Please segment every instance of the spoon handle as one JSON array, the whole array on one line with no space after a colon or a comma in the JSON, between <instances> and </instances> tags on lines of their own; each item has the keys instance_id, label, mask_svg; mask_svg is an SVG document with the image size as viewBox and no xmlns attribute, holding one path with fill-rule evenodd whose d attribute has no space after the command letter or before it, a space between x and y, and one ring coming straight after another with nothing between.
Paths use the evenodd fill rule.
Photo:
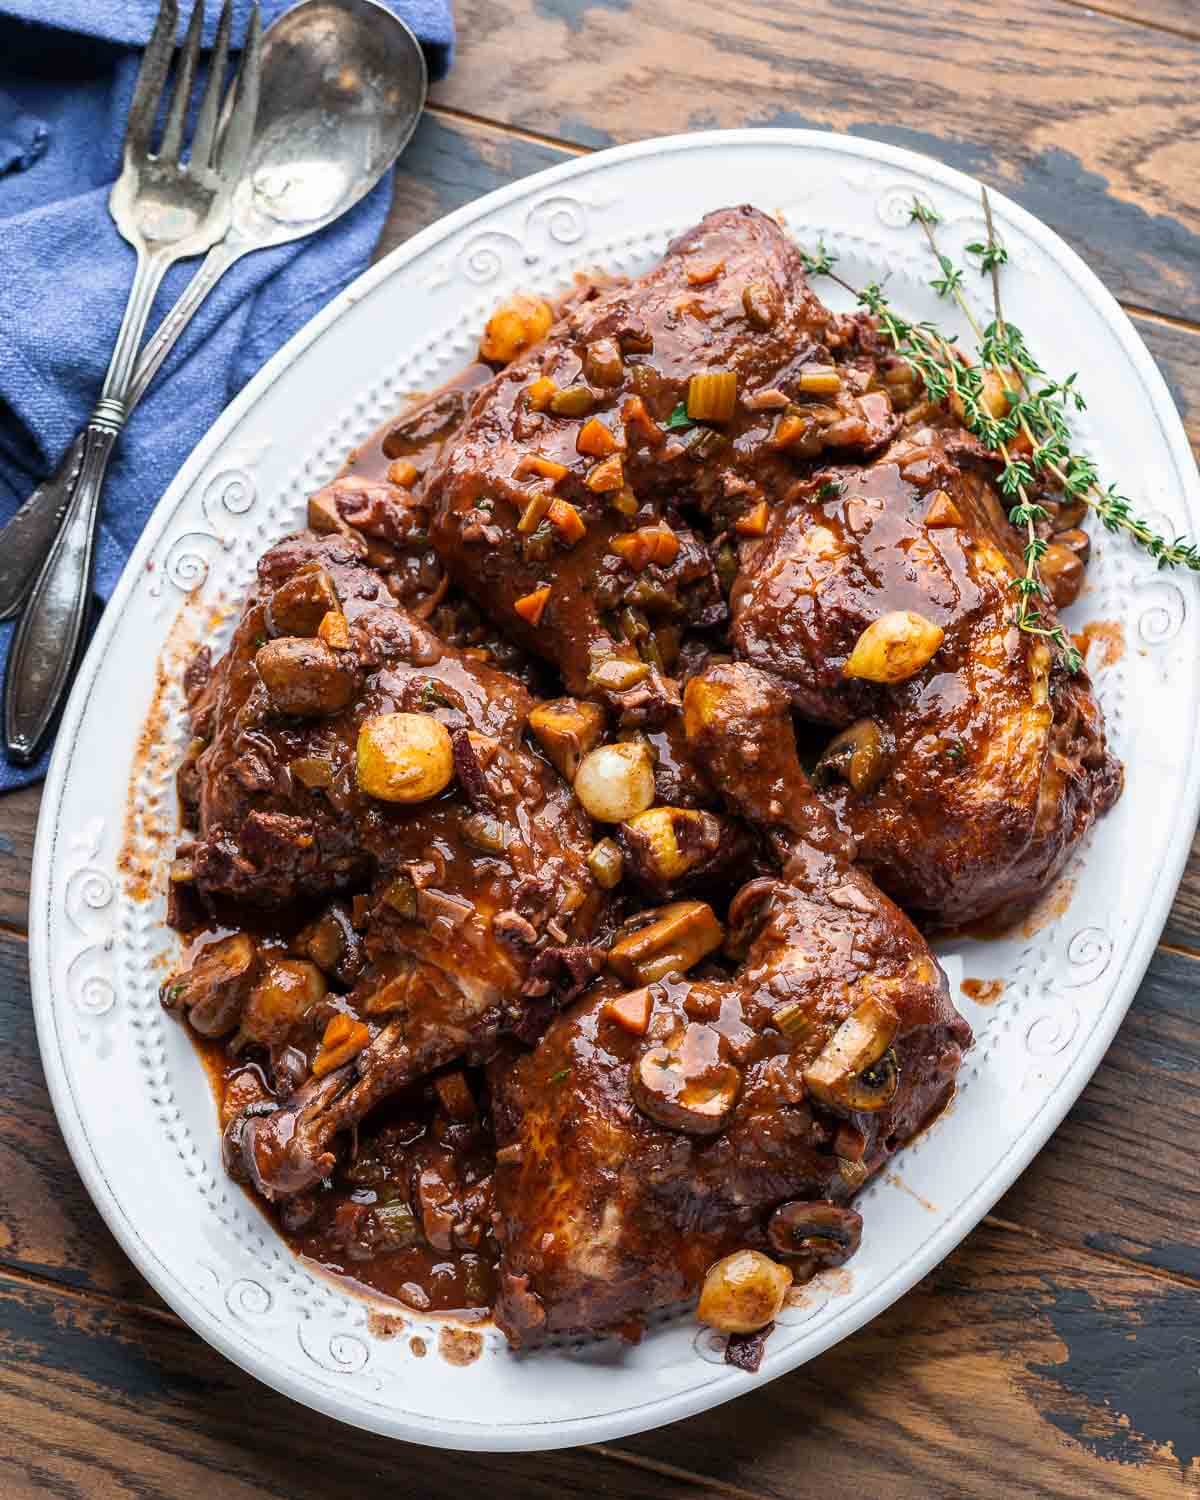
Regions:
<instances>
[{"instance_id":1,"label":"spoon handle","mask_svg":"<svg viewBox=\"0 0 1200 1500\"><path fill-rule=\"evenodd\" d=\"M133 376L134 360L157 289L175 256L172 247L140 252L136 272L102 394L86 428L81 469L64 518L27 601L9 650L4 687L4 732L9 758L19 765L30 765L38 756L73 674L90 609L96 531L101 494L109 457L128 417L124 399Z\"/></svg>"},{"instance_id":2,"label":"spoon handle","mask_svg":"<svg viewBox=\"0 0 1200 1500\"><path fill-rule=\"evenodd\" d=\"M12 518L0 528L0 621L15 617L30 592L62 524L81 472L86 432L81 429L54 472L36 488ZM169 310L139 356L125 405L127 413L132 411L175 344L217 282L246 251L223 242L213 247L173 307Z\"/></svg>"},{"instance_id":3,"label":"spoon handle","mask_svg":"<svg viewBox=\"0 0 1200 1500\"><path fill-rule=\"evenodd\" d=\"M177 300L161 321L139 356L131 383L127 404L129 411L138 404L156 373L204 301L224 274L250 247L243 242L233 243L226 239L214 245Z\"/></svg>"}]
</instances>

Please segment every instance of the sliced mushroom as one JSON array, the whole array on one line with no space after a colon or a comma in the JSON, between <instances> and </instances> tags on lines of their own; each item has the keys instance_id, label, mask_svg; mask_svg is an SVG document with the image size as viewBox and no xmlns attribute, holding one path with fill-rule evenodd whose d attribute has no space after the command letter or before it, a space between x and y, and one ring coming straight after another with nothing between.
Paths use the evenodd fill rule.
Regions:
<instances>
[{"instance_id":1,"label":"sliced mushroom","mask_svg":"<svg viewBox=\"0 0 1200 1500\"><path fill-rule=\"evenodd\" d=\"M810 1259L823 1268L843 1265L857 1250L861 1241L862 1217L856 1210L826 1200L789 1202L776 1209L768 1222L767 1237L772 1249L781 1256Z\"/></svg>"},{"instance_id":2,"label":"sliced mushroom","mask_svg":"<svg viewBox=\"0 0 1200 1500\"><path fill-rule=\"evenodd\" d=\"M256 653L255 664L273 705L278 712L291 716L311 717L335 714L347 706L353 697L357 685L355 675L337 654L321 640L285 635L269 642Z\"/></svg>"},{"instance_id":3,"label":"sliced mushroom","mask_svg":"<svg viewBox=\"0 0 1200 1500\"><path fill-rule=\"evenodd\" d=\"M365 962L363 940L353 927L349 912L343 903L335 902L322 915L302 929L292 944L294 951L317 964L324 973L347 985L356 979Z\"/></svg>"},{"instance_id":4,"label":"sliced mushroom","mask_svg":"<svg viewBox=\"0 0 1200 1500\"><path fill-rule=\"evenodd\" d=\"M326 613L339 611L339 602L330 574L318 564L312 564L301 570L273 593L267 602L265 613L268 630L273 637L287 636L308 637L315 636Z\"/></svg>"},{"instance_id":5,"label":"sliced mushroom","mask_svg":"<svg viewBox=\"0 0 1200 1500\"><path fill-rule=\"evenodd\" d=\"M875 1111L883 1108L894 1098L898 1083L898 1066L891 1047L899 1027L898 1016L890 1004L878 993L868 992L866 997L836 1031L803 1076L806 1087L817 1100L833 1109Z\"/></svg>"},{"instance_id":6,"label":"sliced mushroom","mask_svg":"<svg viewBox=\"0 0 1200 1500\"><path fill-rule=\"evenodd\" d=\"M722 1055L722 1036L712 1027L702 1023L690 1023L665 1042L648 1048L632 1065L631 1089L635 1104L647 1117L670 1129L705 1137L719 1132L730 1118L740 1093L742 1080L739 1070Z\"/></svg>"},{"instance_id":7,"label":"sliced mushroom","mask_svg":"<svg viewBox=\"0 0 1200 1500\"><path fill-rule=\"evenodd\" d=\"M819 785L826 784L836 776L848 782L855 792L864 795L874 789L886 775L890 764L890 757L885 746L883 733L874 719L864 718L851 725L832 740L819 758L814 769L814 781Z\"/></svg>"},{"instance_id":8,"label":"sliced mushroom","mask_svg":"<svg viewBox=\"0 0 1200 1500\"><path fill-rule=\"evenodd\" d=\"M777 893L786 889L780 881L772 876L763 876L747 882L738 892L730 903L727 913L728 933L724 948L726 956L738 962L743 960L768 919Z\"/></svg>"},{"instance_id":9,"label":"sliced mushroom","mask_svg":"<svg viewBox=\"0 0 1200 1500\"><path fill-rule=\"evenodd\" d=\"M1085 577L1085 561L1078 551L1057 538L1047 546L1039 564L1039 569L1043 582L1048 589L1057 608L1065 608L1074 603L1081 592Z\"/></svg>"},{"instance_id":10,"label":"sliced mushroom","mask_svg":"<svg viewBox=\"0 0 1200 1500\"><path fill-rule=\"evenodd\" d=\"M608 965L631 985L648 985L672 972L684 973L706 956L721 946L724 932L710 905L696 901L681 901L659 908L650 922L631 931L614 943L608 954Z\"/></svg>"},{"instance_id":11,"label":"sliced mushroom","mask_svg":"<svg viewBox=\"0 0 1200 1500\"><path fill-rule=\"evenodd\" d=\"M163 985L160 994L163 1005L169 1009L180 1008L187 1012L190 1023L202 1036L221 1037L236 1027L258 970L258 951L253 939L245 933L236 933L203 947L187 970L174 976Z\"/></svg>"},{"instance_id":12,"label":"sliced mushroom","mask_svg":"<svg viewBox=\"0 0 1200 1500\"><path fill-rule=\"evenodd\" d=\"M1071 527L1066 529L1055 532L1051 539L1055 543L1068 548L1077 554L1081 561L1086 565L1090 558L1091 546L1091 537L1086 531L1077 527Z\"/></svg>"}]
</instances>

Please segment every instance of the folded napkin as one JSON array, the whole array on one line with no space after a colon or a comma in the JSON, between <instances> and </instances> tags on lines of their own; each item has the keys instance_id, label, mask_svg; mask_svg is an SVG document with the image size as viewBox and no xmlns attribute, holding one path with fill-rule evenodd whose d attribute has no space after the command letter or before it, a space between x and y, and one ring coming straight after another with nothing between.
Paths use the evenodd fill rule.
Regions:
<instances>
[{"instance_id":1,"label":"folded napkin","mask_svg":"<svg viewBox=\"0 0 1200 1500\"><path fill-rule=\"evenodd\" d=\"M90 412L103 380L133 274L134 256L108 217L107 197L119 170L125 123L139 62L157 13L159 0L0 0L0 522L5 521L51 469ZM108 472L97 552L96 591L106 601L149 514L194 445L240 388L283 343L366 267L381 230L391 194L391 175L348 214L315 237L249 256L227 274L185 333L125 429ZM420 36L434 78L449 68L454 44L450 0L384 0ZM199 262L177 265L164 281L149 328L179 295ZM9 766L0 753L0 791L42 777L47 757L30 770ZM242 37L251 0L234 0L235 39ZM289 8L290 0L262 0L264 25ZM205 43L212 42L220 4L209 0ZM14 625L0 625L0 662L6 658Z\"/></svg>"}]
</instances>

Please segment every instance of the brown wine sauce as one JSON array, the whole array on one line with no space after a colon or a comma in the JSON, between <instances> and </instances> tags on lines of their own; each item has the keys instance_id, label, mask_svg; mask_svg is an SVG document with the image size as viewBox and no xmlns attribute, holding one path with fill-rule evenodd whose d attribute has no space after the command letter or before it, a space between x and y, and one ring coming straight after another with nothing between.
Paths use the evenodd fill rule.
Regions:
<instances>
[{"instance_id":1,"label":"brown wine sauce","mask_svg":"<svg viewBox=\"0 0 1200 1500\"><path fill-rule=\"evenodd\" d=\"M478 1322L488 1318L495 1293L495 1248L485 1238L476 1249L434 1249L406 1219L414 1173L420 1173L420 1149L450 1148L462 1179L470 1186L487 1179L494 1165L494 1147L481 1069L457 1068L481 1108L470 1127L447 1120L429 1079L385 1103L358 1129L346 1158L327 1181L301 1199L273 1206L246 1189L257 1209L270 1215L291 1249L311 1267L339 1279L349 1290L393 1300L399 1307L421 1314L452 1313L461 1321ZM392 463L408 459L420 477L465 410L462 394L480 387L495 373L485 365L473 363L438 391L411 398L404 408L349 454L341 474L383 481ZM247 1092L265 1092L263 1067L251 1056L231 1057L223 1043L191 1032L212 1086L221 1127L245 1104ZM212 941L238 928L253 931L263 945L283 949L308 914L300 915L283 930L276 919L257 924L240 909L226 926L213 926L196 937L197 944ZM380 1209L402 1222L395 1249L371 1247L347 1232L347 1223ZM453 1364L470 1364L482 1347L479 1335L462 1328L450 1342L439 1341L439 1351ZM380 1336L392 1336L403 1324L403 1314L373 1313Z\"/></svg>"}]
</instances>

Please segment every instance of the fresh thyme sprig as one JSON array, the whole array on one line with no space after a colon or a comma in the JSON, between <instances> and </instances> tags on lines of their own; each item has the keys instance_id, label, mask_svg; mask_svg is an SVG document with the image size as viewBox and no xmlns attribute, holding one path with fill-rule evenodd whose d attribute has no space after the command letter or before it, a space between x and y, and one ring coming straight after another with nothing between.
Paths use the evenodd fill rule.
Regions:
<instances>
[{"instance_id":1,"label":"fresh thyme sprig","mask_svg":"<svg viewBox=\"0 0 1200 1500\"><path fill-rule=\"evenodd\" d=\"M1034 498L1037 464L1015 453L1013 443L1021 429L1014 415L1018 405L1015 382L995 362L1001 344L1007 353L1013 340L1002 319L997 301L995 321L986 334L980 329L963 295L963 273L938 247L933 227L940 221L934 211L914 198L909 218L923 229L942 274L930 283L939 296L953 298L968 319L979 343L979 363L1000 374L1008 404L1005 415L997 415L994 410L964 410L966 426L1003 460L997 484L1009 504L1009 521L1026 534L1023 548L1024 574L1011 585L1018 596L1016 623L1022 631L1047 638L1059 648L1068 671L1075 674L1082 666L1082 657L1060 624L1048 622L1039 602L1049 597L1039 566L1049 546L1038 534L1038 524L1050 520L1049 512ZM998 262L994 252L987 256L993 272L994 293L998 299ZM989 245L995 241L989 223Z\"/></svg>"},{"instance_id":2,"label":"fresh thyme sprig","mask_svg":"<svg viewBox=\"0 0 1200 1500\"><path fill-rule=\"evenodd\" d=\"M1023 630L1053 639L1072 672L1083 664L1061 627L1048 625L1037 601L1047 595L1038 570L1047 545L1036 532L1049 515L1035 497L1040 481L1052 481L1066 497L1086 503L1109 533L1125 532L1163 568L1181 566L1200 572L1200 547L1182 535L1169 540L1134 513L1131 501L1113 486L1102 487L1094 461L1072 449L1068 413L1086 409L1075 374L1060 382L1051 380L1029 349L1019 328L1005 319L1001 306L999 273L1009 257L996 238L987 190L982 191L987 238L965 247L992 282L994 317L982 328L964 297L964 272L942 253L934 231L940 219L934 210L914 197L909 217L925 234L941 274L930 281L939 296L952 298L967 318L979 348L974 364L932 322L910 323L897 313L877 283L858 290L833 269L837 259L820 242L816 253L802 257L810 274L830 276L878 319L881 330L896 351L920 373L932 401L954 400L968 429L1003 460L999 486L1010 505L1010 521L1025 532L1025 575L1013 582L1019 598L1016 621ZM997 381L1007 400L1007 411L996 414Z\"/></svg>"},{"instance_id":3,"label":"fresh thyme sprig","mask_svg":"<svg viewBox=\"0 0 1200 1500\"><path fill-rule=\"evenodd\" d=\"M968 252L979 257L981 272L992 277L994 321L982 330L961 292L961 278L950 291L967 318L980 345L980 360L998 374L1007 392L1011 408L1003 426L1021 434L1029 448L1032 467L1053 477L1068 497L1084 501L1110 533L1125 532L1163 568L1182 566L1200 573L1200 547L1181 535L1169 541L1133 512L1132 502L1112 485L1102 488L1093 460L1072 450L1067 418L1069 410L1082 411L1087 408L1073 373L1064 382L1052 382L1029 350L1019 328L1004 319L1000 303L999 268L1008 262L1007 252L996 241L990 201L986 189L981 190L988 239L966 246ZM913 218L920 223L944 275L933 282L935 290L946 276L947 258L942 255L933 232L937 219L924 205L914 205Z\"/></svg>"},{"instance_id":4,"label":"fresh thyme sprig","mask_svg":"<svg viewBox=\"0 0 1200 1500\"><path fill-rule=\"evenodd\" d=\"M964 423L989 449L1000 452L1004 466L997 482L1009 505L1009 520L1027 533L1024 549L1025 573L1012 583L1018 599L1014 622L1026 633L1048 638L1060 649L1067 669L1074 674L1082 665L1082 658L1060 625L1048 623L1037 603L1046 593L1037 568L1047 544L1037 535L1037 524L1050 516L1031 494L1035 476L1026 460L1009 453L1003 424L990 413L985 402L983 366L967 361L950 338L928 322L912 323L898 315L876 282L858 290L833 270L835 259L820 242L816 255L803 254L809 273L829 276L850 292L863 307L877 318L881 329L898 354L919 372L933 401L951 400L963 414ZM960 295L961 275L946 258L942 265L944 294ZM933 213L914 199L912 217L924 223Z\"/></svg>"}]
</instances>

